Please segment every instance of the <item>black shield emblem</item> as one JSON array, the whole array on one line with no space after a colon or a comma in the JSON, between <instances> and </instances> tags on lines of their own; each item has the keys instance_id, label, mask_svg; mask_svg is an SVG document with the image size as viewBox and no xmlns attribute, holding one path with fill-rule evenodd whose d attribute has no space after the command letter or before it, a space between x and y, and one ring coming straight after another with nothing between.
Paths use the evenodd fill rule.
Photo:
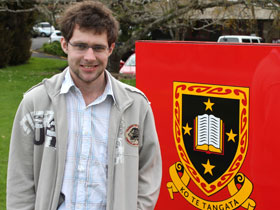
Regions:
<instances>
[{"instance_id":1,"label":"black shield emblem","mask_svg":"<svg viewBox=\"0 0 280 210\"><path fill-rule=\"evenodd\" d=\"M176 146L179 156L184 167L190 177L201 190L208 196L212 195L222 189L232 180L239 170L245 158L248 146L249 89L242 87L236 87L216 85L174 82L174 102L173 106L174 124L173 128Z\"/></svg>"}]
</instances>

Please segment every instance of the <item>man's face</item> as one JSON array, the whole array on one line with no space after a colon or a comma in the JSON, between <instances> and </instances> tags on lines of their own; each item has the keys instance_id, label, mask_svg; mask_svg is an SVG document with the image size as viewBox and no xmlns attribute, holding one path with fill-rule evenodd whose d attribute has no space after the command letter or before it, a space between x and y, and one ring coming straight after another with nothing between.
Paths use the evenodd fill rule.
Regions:
<instances>
[{"instance_id":1,"label":"man's face","mask_svg":"<svg viewBox=\"0 0 280 210\"><path fill-rule=\"evenodd\" d=\"M61 44L62 48L67 55L68 53L68 63L70 68L70 72L74 82L79 87L84 85L97 84L103 80L104 80L104 71L108 63L108 59L112 52L114 47L113 43L109 48L108 44L107 35L105 32L101 34L96 34L91 30L82 30L76 25L73 34L71 38L68 43L64 38L61 40ZM87 49L87 46L94 47Z\"/></svg>"}]
</instances>

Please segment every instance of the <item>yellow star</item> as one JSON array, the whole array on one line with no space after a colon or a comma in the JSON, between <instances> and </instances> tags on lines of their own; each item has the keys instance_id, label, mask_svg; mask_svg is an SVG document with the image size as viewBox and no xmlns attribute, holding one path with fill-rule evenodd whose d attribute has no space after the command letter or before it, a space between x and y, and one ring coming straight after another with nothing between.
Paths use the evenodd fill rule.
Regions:
<instances>
[{"instance_id":1,"label":"yellow star","mask_svg":"<svg viewBox=\"0 0 280 210\"><path fill-rule=\"evenodd\" d=\"M213 111L212 108L212 106L215 104L211 102L209 97L207 102L204 102L204 103L206 106L205 111L209 109L212 111Z\"/></svg>"},{"instance_id":2,"label":"yellow star","mask_svg":"<svg viewBox=\"0 0 280 210\"><path fill-rule=\"evenodd\" d=\"M230 133L226 133L228 137L228 141L233 140L231 141L235 142L235 138L234 140L235 136L237 136L237 134L234 134L231 128Z\"/></svg>"},{"instance_id":3,"label":"yellow star","mask_svg":"<svg viewBox=\"0 0 280 210\"><path fill-rule=\"evenodd\" d=\"M209 173L213 176L212 169L216 167L215 166L210 164L210 163L209 159L208 159L206 164L202 164L203 167L205 168L204 173L204 174Z\"/></svg>"},{"instance_id":4,"label":"yellow star","mask_svg":"<svg viewBox=\"0 0 280 210\"><path fill-rule=\"evenodd\" d=\"M190 132L192 129L192 128L188 126L188 122L185 127L183 125L184 132L184 136L186 134L191 135Z\"/></svg>"}]
</instances>

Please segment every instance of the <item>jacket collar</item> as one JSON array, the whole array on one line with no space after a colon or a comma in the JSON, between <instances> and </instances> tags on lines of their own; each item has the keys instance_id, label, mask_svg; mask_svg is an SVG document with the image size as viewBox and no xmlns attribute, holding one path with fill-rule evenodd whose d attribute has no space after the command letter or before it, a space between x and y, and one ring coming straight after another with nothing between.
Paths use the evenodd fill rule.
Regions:
<instances>
[{"instance_id":1,"label":"jacket collar","mask_svg":"<svg viewBox=\"0 0 280 210\"><path fill-rule=\"evenodd\" d=\"M46 90L49 95L51 99L53 99L58 95L59 95L63 81L64 81L65 75L67 71L66 70L70 67L68 67L61 73L57 74L52 77L48 79L44 79L42 83L43 83L46 88Z\"/></svg>"},{"instance_id":2,"label":"jacket collar","mask_svg":"<svg viewBox=\"0 0 280 210\"><path fill-rule=\"evenodd\" d=\"M128 107L128 106L132 104L134 100L133 99L128 93L128 85L125 84L121 82L116 79L106 70L107 74L110 79L112 87L113 93L113 94L115 97L115 103L117 107L120 111L122 111Z\"/></svg>"}]
</instances>

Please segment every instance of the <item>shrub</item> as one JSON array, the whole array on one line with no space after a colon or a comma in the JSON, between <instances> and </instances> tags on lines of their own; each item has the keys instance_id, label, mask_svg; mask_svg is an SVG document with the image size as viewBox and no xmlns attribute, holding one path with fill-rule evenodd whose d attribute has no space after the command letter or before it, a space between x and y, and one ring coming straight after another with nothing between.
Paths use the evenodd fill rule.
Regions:
<instances>
[{"instance_id":1,"label":"shrub","mask_svg":"<svg viewBox=\"0 0 280 210\"><path fill-rule=\"evenodd\" d=\"M44 43L42 48L43 52L48 53L53 55L62 56L66 57L67 56L64 52L61 47L60 42L56 41L55 42L49 43Z\"/></svg>"}]
</instances>

